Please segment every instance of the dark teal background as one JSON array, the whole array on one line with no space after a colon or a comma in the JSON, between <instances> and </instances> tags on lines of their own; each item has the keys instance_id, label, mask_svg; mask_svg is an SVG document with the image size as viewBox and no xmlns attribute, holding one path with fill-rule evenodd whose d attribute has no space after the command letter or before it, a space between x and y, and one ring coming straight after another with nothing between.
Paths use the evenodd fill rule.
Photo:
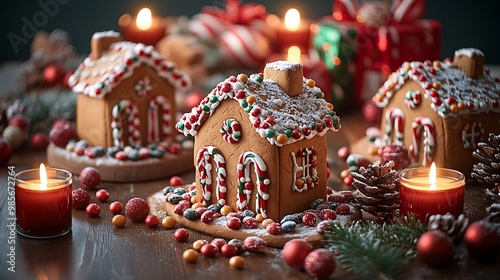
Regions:
<instances>
[{"instance_id":1,"label":"dark teal background","mask_svg":"<svg viewBox=\"0 0 500 280\"><path fill-rule=\"evenodd\" d=\"M117 20L124 13L137 13L140 8L144 6L150 7L154 13L163 16L195 15L205 5L222 5L223 1L219 0L183 0L143 1L121 0L25 0L1 0L0 7L0 29L1 43L0 62L11 60L26 60L29 56L29 48L32 38L30 34L23 34L22 29L25 21L33 22L33 16L44 12L40 3L57 3L58 11L46 17L46 24L38 28L48 31L58 28L66 30L71 36L72 42L78 52L86 55L89 51L89 39L94 32L113 29L118 30ZM444 32L441 53L443 58L452 56L455 49L466 47L474 47L480 49L485 53L485 64L500 64L500 54L498 42L500 38L500 1L491 0L487 1L483 0L472 1L460 0L428 0L425 18L437 19L442 23ZM268 12L283 16L288 8L295 7L299 9L305 18L315 19L332 14L332 0L276 0L272 1L254 0L242 2L255 2L264 4L267 8ZM27 42L19 45L16 53L7 36L10 31L24 38ZM39 18L43 21L43 16Z\"/></svg>"}]
</instances>

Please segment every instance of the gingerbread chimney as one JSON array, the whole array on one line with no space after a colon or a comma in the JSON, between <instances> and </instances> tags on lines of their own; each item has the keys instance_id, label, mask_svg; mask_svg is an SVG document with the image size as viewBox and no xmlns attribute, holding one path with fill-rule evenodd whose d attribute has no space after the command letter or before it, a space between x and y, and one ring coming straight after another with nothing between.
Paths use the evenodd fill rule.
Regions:
<instances>
[{"instance_id":1,"label":"gingerbread chimney","mask_svg":"<svg viewBox=\"0 0 500 280\"><path fill-rule=\"evenodd\" d=\"M483 69L484 57L483 53L479 50L474 48L463 48L455 51L454 58L453 62L471 78L477 78L483 74Z\"/></svg>"},{"instance_id":2,"label":"gingerbread chimney","mask_svg":"<svg viewBox=\"0 0 500 280\"><path fill-rule=\"evenodd\" d=\"M121 37L119 33L115 31L107 31L103 32L98 32L93 35L91 41L91 48L92 58L95 59L99 59L102 55L102 53L106 51L110 46L113 43L117 42L121 40Z\"/></svg>"},{"instance_id":3,"label":"gingerbread chimney","mask_svg":"<svg viewBox=\"0 0 500 280\"><path fill-rule=\"evenodd\" d=\"M303 87L303 72L302 65L298 63L283 61L277 61L270 63L266 64L263 74L265 79L273 80L278 83L282 90L290 96L293 97L298 95L304 92Z\"/></svg>"}]
</instances>

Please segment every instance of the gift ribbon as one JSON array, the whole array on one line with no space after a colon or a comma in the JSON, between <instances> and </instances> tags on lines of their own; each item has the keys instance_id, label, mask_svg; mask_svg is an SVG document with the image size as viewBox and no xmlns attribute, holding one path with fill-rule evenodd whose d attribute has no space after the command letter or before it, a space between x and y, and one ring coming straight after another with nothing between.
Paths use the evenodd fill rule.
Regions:
<instances>
[{"instance_id":1,"label":"gift ribbon","mask_svg":"<svg viewBox=\"0 0 500 280\"><path fill-rule=\"evenodd\" d=\"M390 8L390 11L392 15L392 22L397 23L407 23L412 22L417 19L422 17L425 12L425 0L394 0ZM355 21L359 10L362 5L361 0L334 0L333 7L333 18L338 21Z\"/></svg>"},{"instance_id":2,"label":"gift ribbon","mask_svg":"<svg viewBox=\"0 0 500 280\"><path fill-rule=\"evenodd\" d=\"M217 7L209 6L202 8L201 12L209 14L221 19L229 24L248 25L254 20L259 19L265 19L266 15L267 15L265 7L263 5L254 3L249 3L241 5L239 0L226 0L225 9Z\"/></svg>"}]
</instances>

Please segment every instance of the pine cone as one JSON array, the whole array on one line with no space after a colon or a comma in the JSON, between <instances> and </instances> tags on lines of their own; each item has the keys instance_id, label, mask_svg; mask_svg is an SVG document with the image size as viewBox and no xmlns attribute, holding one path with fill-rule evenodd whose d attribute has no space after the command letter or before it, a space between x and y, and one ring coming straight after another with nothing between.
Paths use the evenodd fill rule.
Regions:
<instances>
[{"instance_id":1,"label":"pine cone","mask_svg":"<svg viewBox=\"0 0 500 280\"><path fill-rule=\"evenodd\" d=\"M487 195L488 196L494 201L498 203L500 203L500 186L496 187L495 187L487 189L485 191Z\"/></svg>"},{"instance_id":2,"label":"pine cone","mask_svg":"<svg viewBox=\"0 0 500 280\"><path fill-rule=\"evenodd\" d=\"M439 214L430 216L428 224L428 230L438 230L442 231L448 235L455 243L455 244L459 244L463 238L466 229L468 225L468 219L463 214L459 215L456 220L452 214L448 213L444 215Z\"/></svg>"},{"instance_id":3,"label":"pine cone","mask_svg":"<svg viewBox=\"0 0 500 280\"><path fill-rule=\"evenodd\" d=\"M487 185L491 187L500 187L500 135L496 135L492 133L489 133L488 143L481 142L477 144L478 148L473 152L473 156L481 161L473 165L473 170L470 176L473 178L479 183Z\"/></svg>"},{"instance_id":4,"label":"pine cone","mask_svg":"<svg viewBox=\"0 0 500 280\"><path fill-rule=\"evenodd\" d=\"M368 166L367 168L361 167L358 172L351 172L353 179L353 185L357 190L353 192L354 202L354 206L386 221L392 220L393 212L399 209L400 204L399 197L399 188L398 173L394 168L394 162L390 161L381 166L380 161L376 161Z\"/></svg>"},{"instance_id":5,"label":"pine cone","mask_svg":"<svg viewBox=\"0 0 500 280\"><path fill-rule=\"evenodd\" d=\"M485 220L491 223L500 223L500 203L494 203L487 207L486 210L486 216Z\"/></svg>"}]
</instances>

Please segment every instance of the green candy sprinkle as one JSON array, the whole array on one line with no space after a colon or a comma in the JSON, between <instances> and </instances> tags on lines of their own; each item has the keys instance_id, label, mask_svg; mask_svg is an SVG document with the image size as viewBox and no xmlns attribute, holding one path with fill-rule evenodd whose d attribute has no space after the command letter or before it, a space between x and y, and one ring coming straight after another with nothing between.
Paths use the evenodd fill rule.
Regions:
<instances>
[{"instance_id":1,"label":"green candy sprinkle","mask_svg":"<svg viewBox=\"0 0 500 280\"><path fill-rule=\"evenodd\" d=\"M202 108L204 112L209 112L210 111L210 107L207 105L203 105L203 108Z\"/></svg>"},{"instance_id":2,"label":"green candy sprinkle","mask_svg":"<svg viewBox=\"0 0 500 280\"><path fill-rule=\"evenodd\" d=\"M210 102L213 103L215 103L219 101L218 97L216 96L211 96L210 98Z\"/></svg>"},{"instance_id":3,"label":"green candy sprinkle","mask_svg":"<svg viewBox=\"0 0 500 280\"><path fill-rule=\"evenodd\" d=\"M285 128L284 133L288 138L290 138L294 135L293 134L292 130L288 129L286 129Z\"/></svg>"}]
</instances>

